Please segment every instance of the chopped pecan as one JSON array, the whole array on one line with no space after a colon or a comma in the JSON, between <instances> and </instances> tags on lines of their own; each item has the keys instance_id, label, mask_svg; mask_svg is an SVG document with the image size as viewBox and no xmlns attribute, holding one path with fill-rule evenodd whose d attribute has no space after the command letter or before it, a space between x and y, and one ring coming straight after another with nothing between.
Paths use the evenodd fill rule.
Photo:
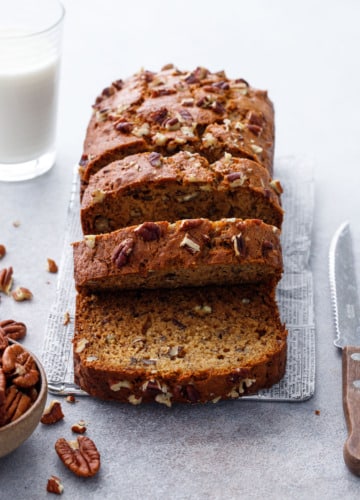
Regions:
<instances>
[{"instance_id":1,"label":"chopped pecan","mask_svg":"<svg viewBox=\"0 0 360 500\"><path fill-rule=\"evenodd\" d=\"M12 286L13 280L12 276L13 274L13 268L10 266L9 268L5 268L0 271L0 292L3 292L9 295Z\"/></svg>"},{"instance_id":2,"label":"chopped pecan","mask_svg":"<svg viewBox=\"0 0 360 500\"><path fill-rule=\"evenodd\" d=\"M114 250L112 256L112 262L119 268L120 268L127 264L129 257L133 250L134 244L134 240L130 238L127 238L121 242Z\"/></svg>"},{"instance_id":3,"label":"chopped pecan","mask_svg":"<svg viewBox=\"0 0 360 500\"><path fill-rule=\"evenodd\" d=\"M64 488L59 477L53 475L48 479L47 486L47 492L56 494L61 495L64 490Z\"/></svg>"},{"instance_id":4,"label":"chopped pecan","mask_svg":"<svg viewBox=\"0 0 360 500\"><path fill-rule=\"evenodd\" d=\"M121 90L123 86L123 81L122 79L118 79L116 80L112 83L112 86L117 90Z\"/></svg>"},{"instance_id":5,"label":"chopped pecan","mask_svg":"<svg viewBox=\"0 0 360 500\"><path fill-rule=\"evenodd\" d=\"M63 414L60 402L56 400L52 400L50 404L44 411L41 418L40 422L46 425L51 425L56 423L64 418L64 414Z\"/></svg>"},{"instance_id":6,"label":"chopped pecan","mask_svg":"<svg viewBox=\"0 0 360 500\"><path fill-rule=\"evenodd\" d=\"M161 167L162 163L162 157L159 153L155 152L152 152L149 156L149 160L150 164L154 167Z\"/></svg>"},{"instance_id":7,"label":"chopped pecan","mask_svg":"<svg viewBox=\"0 0 360 500\"><path fill-rule=\"evenodd\" d=\"M203 220L201 219L186 219L182 221L180 226L180 230L185 230L185 231L196 228L196 227L200 226L203 222Z\"/></svg>"},{"instance_id":8,"label":"chopped pecan","mask_svg":"<svg viewBox=\"0 0 360 500\"><path fill-rule=\"evenodd\" d=\"M47 258L47 271L51 273L57 273L58 271L58 267L56 263L53 259L49 258Z\"/></svg>"},{"instance_id":9,"label":"chopped pecan","mask_svg":"<svg viewBox=\"0 0 360 500\"><path fill-rule=\"evenodd\" d=\"M28 288L18 286L11 294L15 301L19 302L23 301L30 300L33 298L33 294L32 293Z\"/></svg>"},{"instance_id":10,"label":"chopped pecan","mask_svg":"<svg viewBox=\"0 0 360 500\"><path fill-rule=\"evenodd\" d=\"M15 321L16 320L8 319L10 320L6 320L0 321L0 328L2 328L8 338L10 338L14 340L19 340L25 337L27 330L26 326L24 323Z\"/></svg>"},{"instance_id":11,"label":"chopped pecan","mask_svg":"<svg viewBox=\"0 0 360 500\"><path fill-rule=\"evenodd\" d=\"M133 128L133 124L130 122L124 121L120 121L122 122L117 122L115 125L115 129L120 132L126 134L132 133L131 132Z\"/></svg>"},{"instance_id":12,"label":"chopped pecan","mask_svg":"<svg viewBox=\"0 0 360 500\"><path fill-rule=\"evenodd\" d=\"M161 108L160 108L150 114L150 118L152 121L161 125L167 117L168 116L168 112L167 108L163 107Z\"/></svg>"},{"instance_id":13,"label":"chopped pecan","mask_svg":"<svg viewBox=\"0 0 360 500\"><path fill-rule=\"evenodd\" d=\"M234 246L235 255L239 257L245 257L246 255L246 249L245 240L241 232L237 235L232 236L233 247Z\"/></svg>"},{"instance_id":14,"label":"chopped pecan","mask_svg":"<svg viewBox=\"0 0 360 500\"><path fill-rule=\"evenodd\" d=\"M144 223L137 227L134 232L140 236L143 240L147 242L152 241L159 240L159 239L161 235L161 231L159 225L153 222L144 222Z\"/></svg>"},{"instance_id":15,"label":"chopped pecan","mask_svg":"<svg viewBox=\"0 0 360 500\"><path fill-rule=\"evenodd\" d=\"M194 241L189 237L188 233L186 233L183 239L180 244L180 247L183 247L191 253L194 254L198 252L200 252L201 249L199 244Z\"/></svg>"},{"instance_id":16,"label":"chopped pecan","mask_svg":"<svg viewBox=\"0 0 360 500\"><path fill-rule=\"evenodd\" d=\"M78 476L85 477L91 477L97 473L100 467L100 455L94 442L89 438L85 436L78 436L76 441L69 442L63 438L58 439L55 444L55 449L59 457L66 467Z\"/></svg>"},{"instance_id":17,"label":"chopped pecan","mask_svg":"<svg viewBox=\"0 0 360 500\"><path fill-rule=\"evenodd\" d=\"M85 433L87 429L86 426L86 422L83 420L79 420L76 424L72 425L71 429L74 433L81 434Z\"/></svg>"},{"instance_id":18,"label":"chopped pecan","mask_svg":"<svg viewBox=\"0 0 360 500\"><path fill-rule=\"evenodd\" d=\"M25 388L29 388L35 385L39 380L39 372L36 366L36 364L32 356L26 351L23 348L20 344L11 344L3 351L2 362L3 371L7 374L11 374L13 383L18 387Z\"/></svg>"}]
</instances>

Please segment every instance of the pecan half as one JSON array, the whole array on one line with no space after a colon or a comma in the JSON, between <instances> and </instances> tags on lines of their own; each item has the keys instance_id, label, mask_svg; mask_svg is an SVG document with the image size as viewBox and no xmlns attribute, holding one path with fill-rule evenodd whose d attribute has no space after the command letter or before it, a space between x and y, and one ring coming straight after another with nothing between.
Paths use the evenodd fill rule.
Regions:
<instances>
[{"instance_id":1,"label":"pecan half","mask_svg":"<svg viewBox=\"0 0 360 500\"><path fill-rule=\"evenodd\" d=\"M56 400L53 400L48 407L44 411L40 421L44 424L47 425L51 425L56 423L64 418L64 414L63 414L60 402Z\"/></svg>"},{"instance_id":2,"label":"pecan half","mask_svg":"<svg viewBox=\"0 0 360 500\"><path fill-rule=\"evenodd\" d=\"M5 292L3 293L9 294L12 286L13 280L12 276L13 274L13 268L10 266L9 268L5 268L0 271L0 292Z\"/></svg>"},{"instance_id":3,"label":"pecan half","mask_svg":"<svg viewBox=\"0 0 360 500\"><path fill-rule=\"evenodd\" d=\"M39 380L39 372L36 366L36 364L32 356L28 352L24 350L22 346L17 344L10 345L3 351L2 362L3 371L7 374L11 374L13 383L18 387L25 388L29 388L35 385Z\"/></svg>"},{"instance_id":4,"label":"pecan half","mask_svg":"<svg viewBox=\"0 0 360 500\"><path fill-rule=\"evenodd\" d=\"M90 477L95 475L98 471L100 467L100 455L94 442L90 438L83 436L78 436L76 441L69 442L63 438L58 439L55 444L55 449L59 457L66 467L78 476L85 477Z\"/></svg>"},{"instance_id":5,"label":"pecan half","mask_svg":"<svg viewBox=\"0 0 360 500\"><path fill-rule=\"evenodd\" d=\"M144 223L137 227L134 232L140 236L143 240L147 242L152 241L159 240L161 233L161 231L159 225L153 222L144 222Z\"/></svg>"},{"instance_id":6,"label":"pecan half","mask_svg":"<svg viewBox=\"0 0 360 500\"><path fill-rule=\"evenodd\" d=\"M154 167L161 167L162 165L162 157L159 153L155 152L152 152L149 156L149 160L150 164Z\"/></svg>"},{"instance_id":7,"label":"pecan half","mask_svg":"<svg viewBox=\"0 0 360 500\"><path fill-rule=\"evenodd\" d=\"M19 340L25 337L27 330L26 326L24 323L15 321L16 320L9 319L7 320L0 321L0 328L2 328L8 338L15 340Z\"/></svg>"},{"instance_id":8,"label":"pecan half","mask_svg":"<svg viewBox=\"0 0 360 500\"><path fill-rule=\"evenodd\" d=\"M127 264L129 257L133 250L134 242L134 240L130 238L127 238L121 242L115 249L113 252L112 257L112 261L116 266L120 268Z\"/></svg>"},{"instance_id":9,"label":"pecan half","mask_svg":"<svg viewBox=\"0 0 360 500\"><path fill-rule=\"evenodd\" d=\"M11 422L15 420L25 413L32 403L31 398L13 385L8 388L6 392L5 407L5 423Z\"/></svg>"}]
</instances>

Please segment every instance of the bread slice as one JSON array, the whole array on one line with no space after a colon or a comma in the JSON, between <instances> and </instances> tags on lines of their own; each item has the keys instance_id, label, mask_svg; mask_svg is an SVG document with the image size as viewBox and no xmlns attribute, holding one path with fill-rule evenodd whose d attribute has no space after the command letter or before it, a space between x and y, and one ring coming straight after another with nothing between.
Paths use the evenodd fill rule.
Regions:
<instances>
[{"instance_id":1,"label":"bread slice","mask_svg":"<svg viewBox=\"0 0 360 500\"><path fill-rule=\"evenodd\" d=\"M135 404L155 401L170 406L173 402L190 403L216 402L221 399L238 398L244 395L255 393L280 381L285 373L287 332L280 320L274 296L274 287L249 286L194 288L181 288L170 290L148 290L105 292L91 295L77 294L74 348L75 381L83 390L96 397Z\"/></svg>"},{"instance_id":2,"label":"bread slice","mask_svg":"<svg viewBox=\"0 0 360 500\"><path fill-rule=\"evenodd\" d=\"M142 224L95 236L86 236L84 240L73 243L75 284L78 290L84 289L97 290L101 289L168 288L183 286L202 286L212 284L235 284L245 282L259 282L269 281L277 283L281 277L283 269L280 235L280 230L257 219L225 219L213 222L206 219L186 219L172 224L165 222L146 222Z\"/></svg>"},{"instance_id":3,"label":"bread slice","mask_svg":"<svg viewBox=\"0 0 360 500\"><path fill-rule=\"evenodd\" d=\"M183 150L200 153L212 162L217 160L227 151L234 156L252 159L261 163L271 174L273 161L274 143L274 109L266 91L254 89L243 79L229 79L223 71L215 73L200 67L191 72L181 71L170 65L156 73L144 70L125 80L116 80L98 96L93 107L94 111L88 126L80 166L81 181L86 185L92 175L109 163L135 153L146 151L156 151L167 156Z\"/></svg>"},{"instance_id":4,"label":"bread slice","mask_svg":"<svg viewBox=\"0 0 360 500\"><path fill-rule=\"evenodd\" d=\"M258 218L269 224L281 227L283 215L279 197L282 191L280 183L271 179L267 170L254 161L235 158L228 154L224 155L220 161L210 164L202 155L180 152L171 157L163 157L157 153L145 153L133 155L105 167L92 177L83 197L81 207L81 221L84 234L96 234L109 232L124 227L148 221L166 220L173 222L179 219L192 218L207 218L215 220L225 217L250 218Z\"/></svg>"}]
</instances>

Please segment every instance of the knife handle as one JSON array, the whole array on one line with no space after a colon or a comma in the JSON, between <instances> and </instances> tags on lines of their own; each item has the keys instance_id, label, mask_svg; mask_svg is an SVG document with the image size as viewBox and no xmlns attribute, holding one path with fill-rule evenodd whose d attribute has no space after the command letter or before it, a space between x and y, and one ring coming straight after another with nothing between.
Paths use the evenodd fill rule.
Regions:
<instances>
[{"instance_id":1,"label":"knife handle","mask_svg":"<svg viewBox=\"0 0 360 500\"><path fill-rule=\"evenodd\" d=\"M353 474L360 475L360 347L351 346L347 346L343 348L342 358L343 376L343 405L348 431L348 437L345 443L343 452L344 456L344 461Z\"/></svg>"}]
</instances>

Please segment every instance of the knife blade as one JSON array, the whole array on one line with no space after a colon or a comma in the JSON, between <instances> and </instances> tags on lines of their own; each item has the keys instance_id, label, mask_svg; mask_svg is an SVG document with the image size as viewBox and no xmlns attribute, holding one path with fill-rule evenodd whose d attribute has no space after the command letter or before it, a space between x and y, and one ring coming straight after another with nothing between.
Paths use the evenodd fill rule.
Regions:
<instances>
[{"instance_id":1,"label":"knife blade","mask_svg":"<svg viewBox=\"0 0 360 500\"><path fill-rule=\"evenodd\" d=\"M338 229L332 239L329 252L329 268L330 290L334 316L336 337L334 341L335 346L342 349L342 392L343 406L348 432L343 451L344 460L349 469L356 475L360 475L360 310L358 290L356 280L356 270L350 226L348 222L344 222Z\"/></svg>"}]
</instances>

